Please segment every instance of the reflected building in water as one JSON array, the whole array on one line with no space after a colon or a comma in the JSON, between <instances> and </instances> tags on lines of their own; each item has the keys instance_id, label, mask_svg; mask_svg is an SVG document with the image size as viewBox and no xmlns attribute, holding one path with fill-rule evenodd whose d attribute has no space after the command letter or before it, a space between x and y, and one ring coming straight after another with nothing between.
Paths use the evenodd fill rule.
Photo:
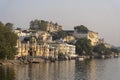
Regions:
<instances>
[{"instance_id":1,"label":"reflected building in water","mask_svg":"<svg viewBox=\"0 0 120 80\"><path fill-rule=\"evenodd\" d=\"M108 59L106 60L95 60L79 61L73 61L75 60L67 61L63 61L52 63L46 63L34 64L24 65L20 65L0 66L0 80L116 80L114 79L119 80L120 76L119 77L120 71L120 63L119 65L120 59Z\"/></svg>"},{"instance_id":2,"label":"reflected building in water","mask_svg":"<svg viewBox=\"0 0 120 80\"><path fill-rule=\"evenodd\" d=\"M16 73L15 77L16 75L16 80L73 80L76 78L74 77L75 71L75 65L74 63L76 62L72 61L66 61L62 62L48 63L34 64L19 66L14 66L15 70L15 75Z\"/></svg>"},{"instance_id":3,"label":"reflected building in water","mask_svg":"<svg viewBox=\"0 0 120 80\"><path fill-rule=\"evenodd\" d=\"M0 66L0 80L17 80L14 78L16 78L15 74L16 74L14 69L13 66Z\"/></svg>"},{"instance_id":4,"label":"reflected building in water","mask_svg":"<svg viewBox=\"0 0 120 80\"><path fill-rule=\"evenodd\" d=\"M89 80L97 80L97 64L96 60L92 60L90 63L90 65L89 69L90 67L89 72L90 70L89 75Z\"/></svg>"}]
</instances>

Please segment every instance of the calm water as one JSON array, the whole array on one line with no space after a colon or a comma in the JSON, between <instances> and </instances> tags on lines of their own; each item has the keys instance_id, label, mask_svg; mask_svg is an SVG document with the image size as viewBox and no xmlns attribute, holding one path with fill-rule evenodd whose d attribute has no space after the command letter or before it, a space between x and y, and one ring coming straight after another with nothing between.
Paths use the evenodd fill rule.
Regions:
<instances>
[{"instance_id":1,"label":"calm water","mask_svg":"<svg viewBox=\"0 0 120 80\"><path fill-rule=\"evenodd\" d=\"M24 65L5 66L0 66L0 80L120 80L120 58L116 59L113 59L99 60L81 61L73 61L75 60L69 61L64 61L52 63L42 63L38 64Z\"/></svg>"}]
</instances>

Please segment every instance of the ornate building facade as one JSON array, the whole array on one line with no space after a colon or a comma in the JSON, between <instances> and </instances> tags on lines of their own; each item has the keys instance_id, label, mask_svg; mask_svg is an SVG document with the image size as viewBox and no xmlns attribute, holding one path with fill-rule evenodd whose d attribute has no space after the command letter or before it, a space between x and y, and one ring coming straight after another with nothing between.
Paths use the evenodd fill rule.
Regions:
<instances>
[{"instance_id":1,"label":"ornate building facade","mask_svg":"<svg viewBox=\"0 0 120 80\"><path fill-rule=\"evenodd\" d=\"M26 43L23 43L19 40L17 40L17 46L16 46L18 50L18 55L16 56L31 56L35 57L38 56L42 56L46 58L49 56L49 45L45 44L46 43L42 44L38 44L35 38L33 37L32 36L31 40Z\"/></svg>"},{"instance_id":2,"label":"ornate building facade","mask_svg":"<svg viewBox=\"0 0 120 80\"><path fill-rule=\"evenodd\" d=\"M48 43L44 42L46 43L41 43L41 44L37 42L35 38L33 36L27 43L23 43L19 40L17 40L17 46L16 46L18 50L18 55L15 55L19 57L22 56L28 56L39 57L50 58L48 57L56 58L57 60L59 53L62 53L67 56L71 56L75 55L75 47L76 46L65 43Z\"/></svg>"}]
</instances>

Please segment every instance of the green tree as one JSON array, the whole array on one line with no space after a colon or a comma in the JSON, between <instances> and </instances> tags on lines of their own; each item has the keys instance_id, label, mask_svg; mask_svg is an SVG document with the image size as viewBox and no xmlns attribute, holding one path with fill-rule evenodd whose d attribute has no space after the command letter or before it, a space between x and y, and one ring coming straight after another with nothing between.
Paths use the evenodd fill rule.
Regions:
<instances>
[{"instance_id":1,"label":"green tree","mask_svg":"<svg viewBox=\"0 0 120 80\"><path fill-rule=\"evenodd\" d=\"M119 50L116 48L111 48L111 51L115 53L115 54L119 54Z\"/></svg>"},{"instance_id":2,"label":"green tree","mask_svg":"<svg viewBox=\"0 0 120 80\"><path fill-rule=\"evenodd\" d=\"M47 29L48 22L43 20L36 20L38 19L35 20L30 22L30 29L35 30L37 30L46 31Z\"/></svg>"},{"instance_id":3,"label":"green tree","mask_svg":"<svg viewBox=\"0 0 120 80\"><path fill-rule=\"evenodd\" d=\"M106 48L104 44L99 44L95 46L93 50L94 52L99 54L100 55L108 55L112 54L112 52L110 48Z\"/></svg>"},{"instance_id":4,"label":"green tree","mask_svg":"<svg viewBox=\"0 0 120 80\"><path fill-rule=\"evenodd\" d=\"M11 23L7 23L6 22L5 27L12 31L13 29L13 24Z\"/></svg>"},{"instance_id":5,"label":"green tree","mask_svg":"<svg viewBox=\"0 0 120 80\"><path fill-rule=\"evenodd\" d=\"M58 52L58 59L61 60L65 59L65 55L64 54L60 52L59 54Z\"/></svg>"},{"instance_id":6,"label":"green tree","mask_svg":"<svg viewBox=\"0 0 120 80\"><path fill-rule=\"evenodd\" d=\"M53 39L54 40L58 39L63 38L68 35L65 31L61 30L61 31L54 33L52 33Z\"/></svg>"},{"instance_id":7,"label":"green tree","mask_svg":"<svg viewBox=\"0 0 120 80\"><path fill-rule=\"evenodd\" d=\"M111 48L111 51L115 53L119 53L119 50L116 48Z\"/></svg>"},{"instance_id":8,"label":"green tree","mask_svg":"<svg viewBox=\"0 0 120 80\"><path fill-rule=\"evenodd\" d=\"M92 48L91 41L89 39L85 38L81 38L80 40L79 38L75 44L76 46L76 50L77 54L82 55L83 53L87 55L90 55L92 52Z\"/></svg>"},{"instance_id":9,"label":"green tree","mask_svg":"<svg viewBox=\"0 0 120 80\"><path fill-rule=\"evenodd\" d=\"M106 48L104 44L99 44L95 46L94 47L93 51L100 54L101 55L105 53Z\"/></svg>"},{"instance_id":10,"label":"green tree","mask_svg":"<svg viewBox=\"0 0 120 80\"><path fill-rule=\"evenodd\" d=\"M5 58L9 59L13 59L16 53L16 48L15 45L16 47L17 35L7 28L6 28L2 22L0 22L0 59L7 59Z\"/></svg>"},{"instance_id":11,"label":"green tree","mask_svg":"<svg viewBox=\"0 0 120 80\"><path fill-rule=\"evenodd\" d=\"M46 31L47 30L47 26L48 22L43 20L41 20L40 22L39 20L38 26L39 24L39 29L43 31Z\"/></svg>"},{"instance_id":12,"label":"green tree","mask_svg":"<svg viewBox=\"0 0 120 80\"><path fill-rule=\"evenodd\" d=\"M88 33L89 29L88 31L88 28L83 25L79 25L81 26L75 26L74 29L77 30L78 33Z\"/></svg>"},{"instance_id":13,"label":"green tree","mask_svg":"<svg viewBox=\"0 0 120 80\"><path fill-rule=\"evenodd\" d=\"M105 51L104 55L111 55L112 53L111 48L106 48Z\"/></svg>"}]
</instances>

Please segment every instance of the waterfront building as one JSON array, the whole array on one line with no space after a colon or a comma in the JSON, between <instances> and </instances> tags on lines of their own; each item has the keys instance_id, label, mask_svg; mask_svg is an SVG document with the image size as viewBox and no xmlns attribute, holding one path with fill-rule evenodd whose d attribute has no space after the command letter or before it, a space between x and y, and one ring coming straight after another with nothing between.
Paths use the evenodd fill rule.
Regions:
<instances>
[{"instance_id":1,"label":"waterfront building","mask_svg":"<svg viewBox=\"0 0 120 80\"><path fill-rule=\"evenodd\" d=\"M47 58L51 57L54 58L58 58L58 54L61 53L67 56L74 56L75 54L75 45L71 45L66 43L62 43L52 42L54 43L51 42L49 43L45 41L41 42L42 43L37 42L36 38L34 37L36 36L31 36L30 41L27 41L27 44L26 42L22 42L22 41L18 39L17 42L17 46L16 46L18 50L18 55L16 55L20 57L21 56L28 56L39 57L43 57Z\"/></svg>"},{"instance_id":2,"label":"waterfront building","mask_svg":"<svg viewBox=\"0 0 120 80\"><path fill-rule=\"evenodd\" d=\"M67 56L71 56L75 55L75 45L71 45L66 43L49 43L50 46L54 47L57 52L56 56L57 55L60 53L61 53Z\"/></svg>"},{"instance_id":3,"label":"waterfront building","mask_svg":"<svg viewBox=\"0 0 120 80\"><path fill-rule=\"evenodd\" d=\"M49 45L45 42L51 42L52 40L52 36L47 32L43 31L39 31L31 30L27 31L23 30L24 31L20 30L15 30L15 32L18 36L17 44L16 49L17 47L18 55L16 56L33 56L33 57L37 56L41 56L47 58L49 57ZM28 40L29 41L24 41L24 37L25 39L27 36ZM28 34L29 31L29 36Z\"/></svg>"},{"instance_id":4,"label":"waterfront building","mask_svg":"<svg viewBox=\"0 0 120 80\"><path fill-rule=\"evenodd\" d=\"M19 40L17 40L17 44L16 48L18 49L18 55L15 55L19 57L22 56L34 56L32 57L41 56L47 58L49 57L49 45L45 44L47 43L40 44L39 45L34 37L32 37L31 40L26 43L24 43Z\"/></svg>"}]
</instances>

